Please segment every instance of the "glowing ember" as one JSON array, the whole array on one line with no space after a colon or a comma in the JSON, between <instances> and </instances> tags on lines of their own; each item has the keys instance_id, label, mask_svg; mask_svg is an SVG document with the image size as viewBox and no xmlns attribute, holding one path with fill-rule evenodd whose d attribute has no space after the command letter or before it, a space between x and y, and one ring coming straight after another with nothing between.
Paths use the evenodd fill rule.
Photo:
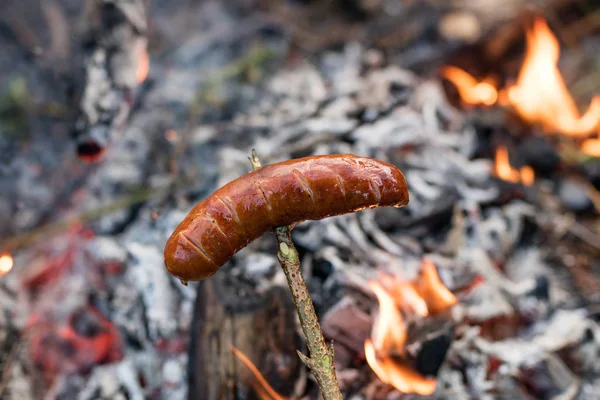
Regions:
<instances>
[{"instance_id":1,"label":"glowing ember","mask_svg":"<svg viewBox=\"0 0 600 400\"><path fill-rule=\"evenodd\" d=\"M255 377L257 381L252 384L255 391L261 400L287 400L278 394L268 383L253 363L240 351L236 348L232 346L232 350L237 357L248 367Z\"/></svg>"},{"instance_id":2,"label":"glowing ember","mask_svg":"<svg viewBox=\"0 0 600 400\"><path fill-rule=\"evenodd\" d=\"M377 297L379 305L379 311L372 330L372 339L367 339L364 344L365 354L368 364L380 379L403 393L417 393L423 395L429 395L435 392L436 386L436 379L424 377L401 361L400 357L404 355L407 336L407 326L399 309L410 315L426 316L444 311L456 304L456 298L442 283L432 262L424 259L420 274L414 282L399 282L393 278L382 280L382 284L370 280L369 285Z\"/></svg>"},{"instance_id":3,"label":"glowing ember","mask_svg":"<svg viewBox=\"0 0 600 400\"><path fill-rule=\"evenodd\" d=\"M547 131L551 133L562 133L574 136L583 136L592 132L600 123L600 97L595 97L584 115L580 116L576 105L569 93L557 66L560 50L558 41L542 18L537 18L530 29L526 33L526 53L523 65L516 84L508 89L508 99L517 112L527 121L539 124Z\"/></svg>"},{"instance_id":4,"label":"glowing ember","mask_svg":"<svg viewBox=\"0 0 600 400\"><path fill-rule=\"evenodd\" d=\"M528 186L532 185L535 179L535 175L533 169L528 166L523 167L519 170L513 168L510 163L507 149L503 146L499 146L496 150L495 164L494 171L497 177L505 181L516 183L521 182L523 185Z\"/></svg>"},{"instance_id":5,"label":"glowing ember","mask_svg":"<svg viewBox=\"0 0 600 400\"><path fill-rule=\"evenodd\" d=\"M138 67L136 73L136 81L138 84L144 82L148 75L150 66L149 63L149 56L146 49L142 46L140 46L138 61Z\"/></svg>"},{"instance_id":6,"label":"glowing ember","mask_svg":"<svg viewBox=\"0 0 600 400\"><path fill-rule=\"evenodd\" d=\"M586 154L590 156L596 157L600 157L600 139L589 139L587 140L586 140L582 143L581 150Z\"/></svg>"},{"instance_id":7,"label":"glowing ember","mask_svg":"<svg viewBox=\"0 0 600 400\"><path fill-rule=\"evenodd\" d=\"M498 97L498 93L495 87L487 80L480 82L465 71L457 67L451 66L446 66L441 70L441 75L455 85L463 102L470 105L485 105L490 106L496 103Z\"/></svg>"},{"instance_id":8,"label":"glowing ember","mask_svg":"<svg viewBox=\"0 0 600 400\"><path fill-rule=\"evenodd\" d=\"M0 256L0 277L4 276L10 272L14 264L13 257L9 254L4 254Z\"/></svg>"},{"instance_id":9,"label":"glowing ember","mask_svg":"<svg viewBox=\"0 0 600 400\"><path fill-rule=\"evenodd\" d=\"M170 129L165 132L165 139L170 142L173 142L177 140L178 136L178 135L177 131L173 129Z\"/></svg>"},{"instance_id":10,"label":"glowing ember","mask_svg":"<svg viewBox=\"0 0 600 400\"><path fill-rule=\"evenodd\" d=\"M95 365L110 363L121 360L123 356L122 345L118 329L105 317L93 307L78 309L65 320L49 313L33 314L27 324L29 346L31 357L35 364L42 372L47 384L51 384L59 373L79 373L88 371Z\"/></svg>"}]
</instances>

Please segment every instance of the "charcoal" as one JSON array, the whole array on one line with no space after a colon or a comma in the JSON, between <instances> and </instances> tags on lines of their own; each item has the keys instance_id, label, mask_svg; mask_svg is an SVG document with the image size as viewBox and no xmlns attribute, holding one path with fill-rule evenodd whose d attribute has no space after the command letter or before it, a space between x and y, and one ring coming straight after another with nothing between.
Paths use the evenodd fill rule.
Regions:
<instances>
[{"instance_id":1,"label":"charcoal","mask_svg":"<svg viewBox=\"0 0 600 400\"><path fill-rule=\"evenodd\" d=\"M72 316L71 323L72 328L77 334L87 338L91 338L96 336L102 332L102 325L98 321L94 314L86 312L79 312Z\"/></svg>"},{"instance_id":2,"label":"charcoal","mask_svg":"<svg viewBox=\"0 0 600 400\"><path fill-rule=\"evenodd\" d=\"M583 184L579 182L569 179L563 179L559 185L558 194L562 203L568 210L576 212L585 212L593 209L593 204L589 197Z\"/></svg>"},{"instance_id":3,"label":"charcoal","mask_svg":"<svg viewBox=\"0 0 600 400\"><path fill-rule=\"evenodd\" d=\"M408 355L415 370L424 376L429 377L435 377L443 363L454 338L453 325L447 317L437 317L420 321L409 327L406 347Z\"/></svg>"},{"instance_id":4,"label":"charcoal","mask_svg":"<svg viewBox=\"0 0 600 400\"><path fill-rule=\"evenodd\" d=\"M582 169L587 181L591 183L597 190L600 190L600 160L596 159L592 159L583 164Z\"/></svg>"},{"instance_id":5,"label":"charcoal","mask_svg":"<svg viewBox=\"0 0 600 400\"><path fill-rule=\"evenodd\" d=\"M531 136L520 143L520 145L516 150L517 157L522 164L530 166L534 169L535 173L543 176L547 176L554 172L560 165L560 158L556 151L554 146L547 137L539 136Z\"/></svg>"},{"instance_id":6,"label":"charcoal","mask_svg":"<svg viewBox=\"0 0 600 400\"><path fill-rule=\"evenodd\" d=\"M537 276L535 280L535 286L527 293L525 295L529 295L534 297L540 300L548 301L550 297L549 288L549 281L547 276Z\"/></svg>"}]
</instances>

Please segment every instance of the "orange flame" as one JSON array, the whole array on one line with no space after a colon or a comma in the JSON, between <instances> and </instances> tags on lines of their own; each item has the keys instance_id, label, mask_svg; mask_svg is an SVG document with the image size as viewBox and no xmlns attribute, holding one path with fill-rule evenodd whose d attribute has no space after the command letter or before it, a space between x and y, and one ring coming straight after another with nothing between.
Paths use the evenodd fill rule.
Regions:
<instances>
[{"instance_id":1,"label":"orange flame","mask_svg":"<svg viewBox=\"0 0 600 400\"><path fill-rule=\"evenodd\" d=\"M436 380L433 378L426 378L409 368L388 357L378 359L376 355L376 350L370 339L367 339L364 344L365 354L368 363L380 380L392 386L402 393L417 393L423 395L429 395L435 392L436 386Z\"/></svg>"},{"instance_id":2,"label":"orange flame","mask_svg":"<svg viewBox=\"0 0 600 400\"><path fill-rule=\"evenodd\" d=\"M494 171L497 177L505 181L516 183L520 182L526 186L531 186L535 179L535 174L532 168L528 166L523 167L519 170L513 168L510 163L507 148L503 146L499 146L496 150L495 164Z\"/></svg>"},{"instance_id":3,"label":"orange flame","mask_svg":"<svg viewBox=\"0 0 600 400\"><path fill-rule=\"evenodd\" d=\"M7 253L0 256L0 277L4 276L10 272L14 264L13 257L9 254Z\"/></svg>"},{"instance_id":4,"label":"orange flame","mask_svg":"<svg viewBox=\"0 0 600 400\"><path fill-rule=\"evenodd\" d=\"M596 157L600 157L600 139L587 139L582 143L581 150L586 154L590 156Z\"/></svg>"},{"instance_id":5,"label":"orange flame","mask_svg":"<svg viewBox=\"0 0 600 400\"><path fill-rule=\"evenodd\" d=\"M138 58L138 66L136 72L136 81L138 84L143 83L146 79L149 73L150 64L149 60L149 56L147 51L144 46L140 46Z\"/></svg>"},{"instance_id":6,"label":"orange flame","mask_svg":"<svg viewBox=\"0 0 600 400\"><path fill-rule=\"evenodd\" d=\"M415 284L417 290L424 300L427 305L428 309L431 314L437 314L453 306L457 303L457 299L443 284L440 279L434 264L429 259L424 259L421 268L420 275Z\"/></svg>"},{"instance_id":7,"label":"orange flame","mask_svg":"<svg viewBox=\"0 0 600 400\"><path fill-rule=\"evenodd\" d=\"M379 314L376 322L373 327L372 336L378 351L390 353L394 350L403 354L406 340L407 328L403 318L396 306L395 299L378 283L370 280L369 285L377 297L379 305Z\"/></svg>"},{"instance_id":8,"label":"orange flame","mask_svg":"<svg viewBox=\"0 0 600 400\"><path fill-rule=\"evenodd\" d=\"M417 393L423 395L429 395L435 392L437 381L433 378L427 378L421 375L402 362L399 357L404 355L407 336L407 326L401 313L399 307L407 313L421 317L441 312L456 304L456 298L442 283L432 262L424 259L420 274L414 282L399 282L393 278L382 283L391 288L387 290L378 282L370 281L369 285L377 297L379 305L379 312L372 330L372 339L367 339L364 344L365 354L368 364L380 379L403 393Z\"/></svg>"},{"instance_id":9,"label":"orange flame","mask_svg":"<svg viewBox=\"0 0 600 400\"><path fill-rule=\"evenodd\" d=\"M569 93L557 66L560 50L558 41L542 18L536 18L531 28L526 31L526 55L516 85L508 88L508 99L517 112L527 121L539 124L547 131L551 133L562 133L573 136L584 136L592 132L600 123L600 96L595 97L584 115L580 116L576 105Z\"/></svg>"},{"instance_id":10,"label":"orange flame","mask_svg":"<svg viewBox=\"0 0 600 400\"><path fill-rule=\"evenodd\" d=\"M520 168L521 182L526 186L530 186L534 183L535 179L535 174L533 168L529 166L524 166Z\"/></svg>"},{"instance_id":11,"label":"orange flame","mask_svg":"<svg viewBox=\"0 0 600 400\"><path fill-rule=\"evenodd\" d=\"M496 89L488 79L481 82L478 81L472 76L465 71L457 67L451 66L446 66L441 70L441 75L455 85L463 102L470 105L485 105L490 106L496 103L498 97L498 93Z\"/></svg>"},{"instance_id":12,"label":"orange flame","mask_svg":"<svg viewBox=\"0 0 600 400\"><path fill-rule=\"evenodd\" d=\"M247 366L256 378L256 382L253 382L252 385L256 393L261 400L287 400L287 399L279 395L269 384L265 379L260 372L256 367L241 351L236 348L232 346L232 350L237 357Z\"/></svg>"}]
</instances>

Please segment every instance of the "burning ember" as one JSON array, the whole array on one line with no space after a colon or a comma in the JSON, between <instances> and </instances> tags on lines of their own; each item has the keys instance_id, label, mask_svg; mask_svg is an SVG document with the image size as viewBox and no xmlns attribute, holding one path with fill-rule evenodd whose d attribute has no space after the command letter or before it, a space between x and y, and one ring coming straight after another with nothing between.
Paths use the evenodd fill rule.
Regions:
<instances>
[{"instance_id":1,"label":"burning ember","mask_svg":"<svg viewBox=\"0 0 600 400\"><path fill-rule=\"evenodd\" d=\"M4 276L10 272L14 264L12 256L9 254L4 254L0 256L0 277Z\"/></svg>"},{"instance_id":2,"label":"burning ember","mask_svg":"<svg viewBox=\"0 0 600 400\"><path fill-rule=\"evenodd\" d=\"M138 66L136 72L136 82L139 84L143 83L146 79L148 75L150 66L149 57L148 53L144 46L140 46L139 54L138 59Z\"/></svg>"},{"instance_id":3,"label":"burning ember","mask_svg":"<svg viewBox=\"0 0 600 400\"><path fill-rule=\"evenodd\" d=\"M400 308L408 316L418 316L422 317L439 313L444 311L456 304L456 298L442 283L432 262L424 259L419 276L412 282L399 282L394 278L386 278L381 284L371 280L369 284L379 301L379 312L372 331L372 338L365 341L364 345L366 358L369 365L380 379L403 393L417 393L423 395L428 395L434 393L436 388L436 382L435 378L424 377L407 365L403 360L406 352L405 348L408 328Z\"/></svg>"},{"instance_id":4,"label":"burning ember","mask_svg":"<svg viewBox=\"0 0 600 400\"><path fill-rule=\"evenodd\" d=\"M460 68L448 66L441 71L441 75L456 86L462 101L469 105L484 105L489 106L498 103L512 107L523 119L531 123L540 125L547 133L560 133L572 136L587 136L600 126L600 97L594 97L586 113L581 116L569 92L557 66L560 50L558 41L542 18L536 18L526 33L526 53L522 67L516 83L499 92L488 79L481 82Z\"/></svg>"},{"instance_id":5,"label":"burning ember","mask_svg":"<svg viewBox=\"0 0 600 400\"><path fill-rule=\"evenodd\" d=\"M50 320L45 316L32 316L29 325L30 334L29 338L31 355L36 364L43 372L50 383L58 373L63 372L70 373L85 372L97 364L113 362L122 359L120 336L116 327L98 311L91 307L75 311L63 324L57 321Z\"/></svg>"},{"instance_id":6,"label":"burning ember","mask_svg":"<svg viewBox=\"0 0 600 400\"><path fill-rule=\"evenodd\" d=\"M499 146L496 150L495 164L494 169L495 175L502 180L515 183L521 183L526 186L531 186L535 179L535 174L533 170L530 166L526 166L522 167L518 170L511 166L507 149L503 146Z\"/></svg>"},{"instance_id":7,"label":"burning ember","mask_svg":"<svg viewBox=\"0 0 600 400\"><path fill-rule=\"evenodd\" d=\"M232 350L237 357L248 367L253 374L256 379L252 384L253 388L261 400L287 400L278 394L269 384L265 379L260 372L256 367L241 351L234 347L232 347Z\"/></svg>"}]
</instances>

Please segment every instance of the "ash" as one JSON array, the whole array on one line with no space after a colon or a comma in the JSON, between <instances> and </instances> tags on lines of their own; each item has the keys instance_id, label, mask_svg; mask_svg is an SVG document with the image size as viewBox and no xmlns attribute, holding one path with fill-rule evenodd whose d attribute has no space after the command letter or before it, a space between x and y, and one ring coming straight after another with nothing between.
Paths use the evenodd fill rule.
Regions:
<instances>
[{"instance_id":1,"label":"ash","mask_svg":"<svg viewBox=\"0 0 600 400\"><path fill-rule=\"evenodd\" d=\"M15 270L0 279L0 399L143 399L211 398L187 389L202 367L190 349L196 318L196 283L185 286L165 271L162 254L166 239L193 206L221 185L251 170L247 157L255 148L264 164L317 154L352 153L394 163L406 174L411 203L403 209L377 209L300 224L292 230L326 337L336 343L337 372L346 399L440 398L593 399L600 391L597 277L587 271L600 250L600 239L554 191L556 176L539 178L531 188L504 182L492 175L493 160L480 150L486 140L479 125L448 102L440 81L374 50L351 41L336 49L320 49L308 58L296 56L289 33L270 17L224 2L189 3L186 13L160 1L149 11L157 32L149 34L151 69L147 81L138 88L124 132L114 135L101 164L85 165L75 158L75 142L66 134L68 118L48 124L48 115L31 115L29 147L9 135L4 124L0 131L0 151L7 155L0 165L0 216L5 222L0 233L14 250ZM424 257L434 262L443 283L458 296L458 303L445 318L444 329L452 329L446 356L436 361L437 391L431 396L405 395L378 380L365 363L363 343L369 334L378 305L367 282L385 272L407 280L415 278ZM250 288L258 294L286 284L276 261L274 235L266 235L240 252L218 273L234 281L232 298ZM317 398L311 375L304 372L288 384L290 397ZM26 73L39 81L38 95L52 100L53 83L45 83L47 69L25 62ZM68 19L73 18L66 2L59 2ZM37 236L29 234L42 226L52 227ZM235 395L245 399L249 390L238 389ZM191 28L180 36L177 25ZM414 48L398 57L414 55Z\"/></svg>"}]
</instances>

